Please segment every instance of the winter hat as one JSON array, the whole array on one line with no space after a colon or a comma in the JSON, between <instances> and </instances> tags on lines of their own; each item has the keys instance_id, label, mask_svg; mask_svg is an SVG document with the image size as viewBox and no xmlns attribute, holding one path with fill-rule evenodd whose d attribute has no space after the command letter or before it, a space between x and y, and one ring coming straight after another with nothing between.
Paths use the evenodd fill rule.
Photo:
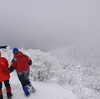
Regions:
<instances>
[{"instance_id":1,"label":"winter hat","mask_svg":"<svg viewBox=\"0 0 100 99\"><path fill-rule=\"evenodd\" d=\"M18 48L13 48L13 54L17 54L19 52Z\"/></svg>"}]
</instances>

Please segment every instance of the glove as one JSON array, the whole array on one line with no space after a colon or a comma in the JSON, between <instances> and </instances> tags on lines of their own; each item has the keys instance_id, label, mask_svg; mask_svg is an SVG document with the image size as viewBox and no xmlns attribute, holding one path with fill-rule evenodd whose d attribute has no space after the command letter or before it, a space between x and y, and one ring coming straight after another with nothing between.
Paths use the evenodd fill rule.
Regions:
<instances>
[{"instance_id":1,"label":"glove","mask_svg":"<svg viewBox=\"0 0 100 99\"><path fill-rule=\"evenodd\" d=\"M7 48L7 44L6 46L0 46L0 49L6 49Z\"/></svg>"}]
</instances>

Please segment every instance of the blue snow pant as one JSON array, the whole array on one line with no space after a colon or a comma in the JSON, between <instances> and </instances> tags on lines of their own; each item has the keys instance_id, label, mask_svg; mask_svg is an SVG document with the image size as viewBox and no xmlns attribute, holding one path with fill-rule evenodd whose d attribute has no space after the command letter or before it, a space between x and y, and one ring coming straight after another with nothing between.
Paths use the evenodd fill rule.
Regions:
<instances>
[{"instance_id":1,"label":"blue snow pant","mask_svg":"<svg viewBox=\"0 0 100 99\"><path fill-rule=\"evenodd\" d=\"M21 83L22 87L26 87L24 86L29 85L31 84L29 78L29 74L30 70L29 69L23 72L17 73L19 79Z\"/></svg>"}]
</instances>

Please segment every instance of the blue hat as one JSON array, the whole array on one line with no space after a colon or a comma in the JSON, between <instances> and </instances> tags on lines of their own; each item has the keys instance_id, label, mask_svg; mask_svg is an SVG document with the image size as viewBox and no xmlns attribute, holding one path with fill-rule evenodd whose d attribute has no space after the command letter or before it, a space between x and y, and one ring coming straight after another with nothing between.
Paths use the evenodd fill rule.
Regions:
<instances>
[{"instance_id":1,"label":"blue hat","mask_svg":"<svg viewBox=\"0 0 100 99\"><path fill-rule=\"evenodd\" d=\"M17 54L19 52L18 48L13 48L13 54Z\"/></svg>"}]
</instances>

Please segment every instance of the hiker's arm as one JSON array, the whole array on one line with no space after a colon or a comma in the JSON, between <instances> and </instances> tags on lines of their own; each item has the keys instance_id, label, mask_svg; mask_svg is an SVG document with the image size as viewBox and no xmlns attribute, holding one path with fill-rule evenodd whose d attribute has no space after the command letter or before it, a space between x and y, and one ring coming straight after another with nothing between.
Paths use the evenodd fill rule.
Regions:
<instances>
[{"instance_id":1,"label":"hiker's arm","mask_svg":"<svg viewBox=\"0 0 100 99\"><path fill-rule=\"evenodd\" d=\"M27 57L28 64L31 65L32 65L32 61L28 56L24 54L25 57Z\"/></svg>"},{"instance_id":2,"label":"hiker's arm","mask_svg":"<svg viewBox=\"0 0 100 99\"><path fill-rule=\"evenodd\" d=\"M13 66L9 66L11 67L9 68L11 72L14 71L15 68Z\"/></svg>"},{"instance_id":3,"label":"hiker's arm","mask_svg":"<svg viewBox=\"0 0 100 99\"><path fill-rule=\"evenodd\" d=\"M6 49L7 48L7 44L6 46L0 46L0 49Z\"/></svg>"},{"instance_id":4,"label":"hiker's arm","mask_svg":"<svg viewBox=\"0 0 100 99\"><path fill-rule=\"evenodd\" d=\"M17 59L14 57L11 62L10 69L11 72L15 70L13 69L16 69L16 65L17 65L15 60Z\"/></svg>"},{"instance_id":5,"label":"hiker's arm","mask_svg":"<svg viewBox=\"0 0 100 99\"><path fill-rule=\"evenodd\" d=\"M32 65L32 60L30 59L28 63L30 65Z\"/></svg>"}]
</instances>

